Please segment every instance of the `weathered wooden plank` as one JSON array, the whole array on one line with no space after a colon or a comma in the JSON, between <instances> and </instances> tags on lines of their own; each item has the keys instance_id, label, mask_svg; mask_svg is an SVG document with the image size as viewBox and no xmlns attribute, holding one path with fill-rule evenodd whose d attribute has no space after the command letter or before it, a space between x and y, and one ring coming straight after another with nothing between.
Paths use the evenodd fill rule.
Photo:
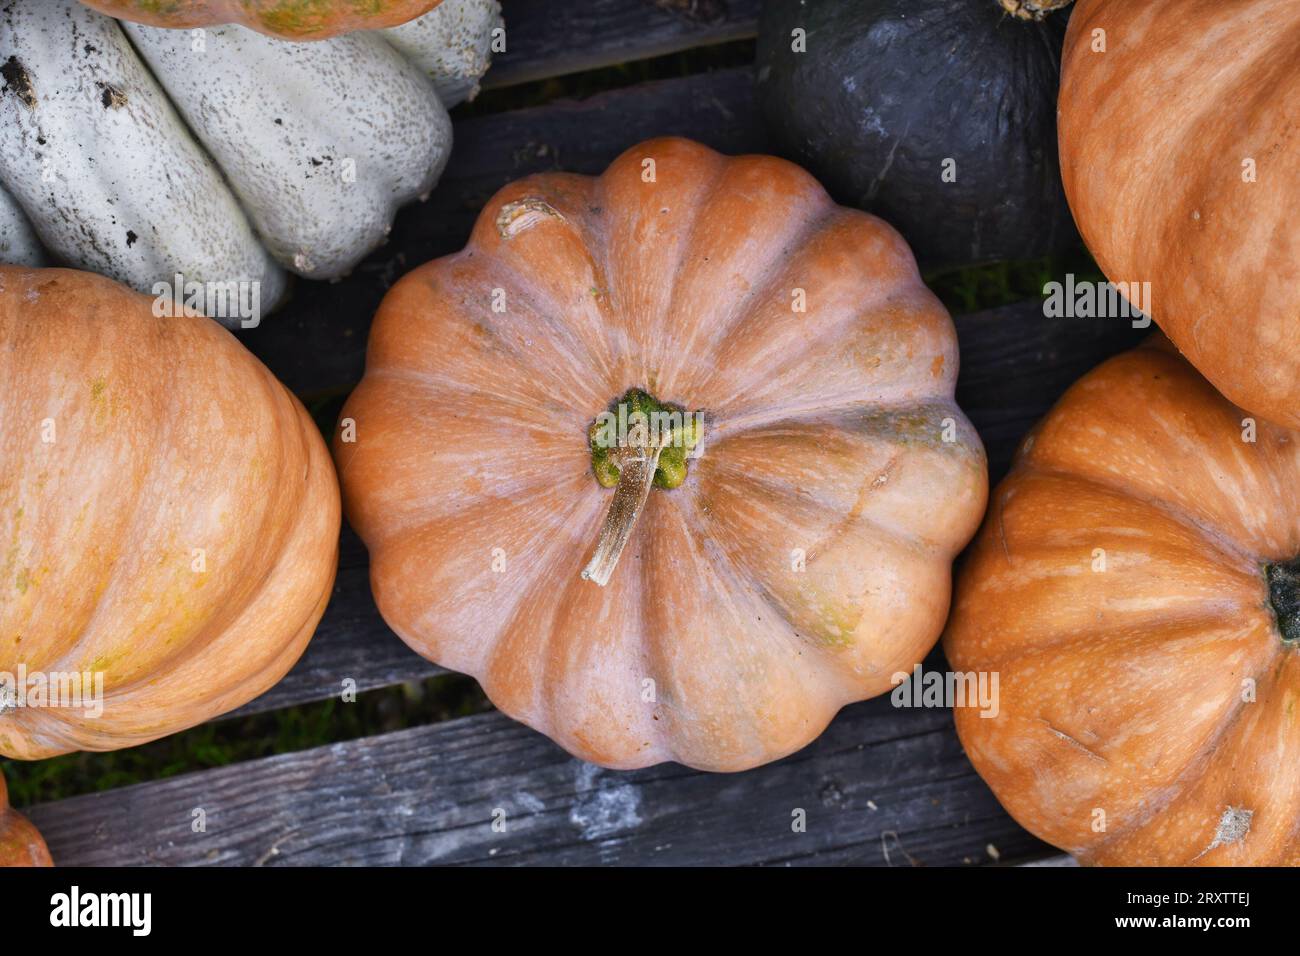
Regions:
<instances>
[{"instance_id":1,"label":"weathered wooden plank","mask_svg":"<svg viewBox=\"0 0 1300 956\"><path fill-rule=\"evenodd\" d=\"M886 697L847 708L816 743L788 759L738 775L701 774L672 764L630 773L608 772L570 758L545 738L494 712L38 806L29 811L60 865L139 864L317 865L440 864L856 864L890 866L1001 863L1050 855L1051 850L1020 829L1002 810L962 754L947 710L895 710ZM204 811L206 832L193 832L195 810ZM801 809L806 819L805 833L791 825Z\"/></svg>"},{"instance_id":2,"label":"weathered wooden plank","mask_svg":"<svg viewBox=\"0 0 1300 956\"><path fill-rule=\"evenodd\" d=\"M1037 301L1030 301L955 318L962 360L957 399L979 430L988 451L992 481L1001 479L1021 438L1072 382L1104 359L1135 344L1147 333L1119 320L1047 319ZM382 622L371 599L364 548L354 534L345 529L341 546L340 570L333 599L304 658L280 684L236 713L262 712L339 695L344 678L355 680L359 690L367 690L431 676L442 672L409 650Z\"/></svg>"},{"instance_id":3,"label":"weathered wooden plank","mask_svg":"<svg viewBox=\"0 0 1300 956\"><path fill-rule=\"evenodd\" d=\"M600 173L616 156L642 140L661 135L683 135L727 153L763 152L766 143L754 100L751 71L739 68L638 85L577 101L558 101L541 107L466 119L455 125L455 148L441 181L427 202L408 207L399 214L388 242L360 264L350 276L336 283L296 282L292 299L282 310L265 318L258 329L239 331L240 338L294 391L308 399L346 392L361 376L370 321L388 287L405 273L428 260L461 249L482 206L502 185L528 174L556 169L587 174Z\"/></svg>"},{"instance_id":4,"label":"weathered wooden plank","mask_svg":"<svg viewBox=\"0 0 1300 956\"><path fill-rule=\"evenodd\" d=\"M484 81L485 88L500 87L628 62L755 36L760 0L583 0L579 3L542 4L534 0L503 0L508 50L497 55Z\"/></svg>"}]
</instances>

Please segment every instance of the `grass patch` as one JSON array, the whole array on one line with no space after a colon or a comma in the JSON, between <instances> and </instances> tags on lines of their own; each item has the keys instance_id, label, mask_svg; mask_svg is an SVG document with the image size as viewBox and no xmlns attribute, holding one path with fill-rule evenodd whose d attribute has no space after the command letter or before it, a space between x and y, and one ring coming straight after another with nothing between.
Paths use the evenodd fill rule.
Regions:
<instances>
[{"instance_id":1,"label":"grass patch","mask_svg":"<svg viewBox=\"0 0 1300 956\"><path fill-rule=\"evenodd\" d=\"M334 699L253 716L211 722L138 747L103 753L76 753L33 762L0 760L0 769L7 778L12 805L20 807L274 755L489 711L492 707L473 678L450 674L357 695L355 703Z\"/></svg>"},{"instance_id":2,"label":"grass patch","mask_svg":"<svg viewBox=\"0 0 1300 956\"><path fill-rule=\"evenodd\" d=\"M926 274L923 278L952 314L961 314L1012 304L1028 299L1042 299L1044 285L1051 281L1063 281L1066 273L1073 273L1077 281L1105 281L1101 271L1082 244L1065 254L1026 261L994 263Z\"/></svg>"}]
</instances>

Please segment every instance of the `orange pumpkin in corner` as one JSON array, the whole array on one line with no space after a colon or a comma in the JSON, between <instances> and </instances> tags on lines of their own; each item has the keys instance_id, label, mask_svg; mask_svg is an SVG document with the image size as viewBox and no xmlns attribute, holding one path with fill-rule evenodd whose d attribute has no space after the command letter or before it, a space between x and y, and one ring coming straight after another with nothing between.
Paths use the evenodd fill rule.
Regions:
<instances>
[{"instance_id":1,"label":"orange pumpkin in corner","mask_svg":"<svg viewBox=\"0 0 1300 956\"><path fill-rule=\"evenodd\" d=\"M53 863L48 850L40 834L28 820L9 806L7 787L3 773L0 773L0 868L11 867L51 867Z\"/></svg>"},{"instance_id":2,"label":"orange pumpkin in corner","mask_svg":"<svg viewBox=\"0 0 1300 956\"><path fill-rule=\"evenodd\" d=\"M944 650L957 670L998 673L998 712L989 718L966 706L956 710L957 729L970 760L1012 816L1032 833L1090 863L1113 865L1272 865L1300 863L1300 532L1300 433L1253 420L1217 393L1164 339L1111 359L1075 384L1026 440L1009 475L994 493L985 524L959 576Z\"/></svg>"},{"instance_id":3,"label":"orange pumpkin in corner","mask_svg":"<svg viewBox=\"0 0 1300 956\"><path fill-rule=\"evenodd\" d=\"M973 533L986 501L983 446L953 400L958 348L949 315L920 281L910 250L892 228L870 215L836 206L804 170L769 156L726 157L684 139L660 139L631 148L599 178L549 173L509 184L488 203L465 250L412 271L385 298L371 332L365 377L346 405L334 446L348 515L370 549L372 587L384 618L417 652L479 679L495 704L588 761L624 769L670 760L708 770L738 771L781 757L811 742L844 704L885 692L933 646L949 608L951 559Z\"/></svg>"},{"instance_id":4,"label":"orange pumpkin in corner","mask_svg":"<svg viewBox=\"0 0 1300 956\"><path fill-rule=\"evenodd\" d=\"M438 5L442 0L368 0L363 5L351 0L174 0L161 4L155 0L83 0L86 6L120 19L166 28L192 28L237 24L280 39L299 41L323 39L358 30L369 30L397 26L422 15Z\"/></svg>"},{"instance_id":5,"label":"orange pumpkin in corner","mask_svg":"<svg viewBox=\"0 0 1300 956\"><path fill-rule=\"evenodd\" d=\"M1150 295L1145 307L1173 343L1220 392L1240 407L1290 429L1300 428L1300 219L1295 214L1300 192L1300 3L1296 0L1078 0L1064 42L1058 116L1060 162L1066 194L1081 234L1107 277L1115 283L1150 282Z\"/></svg>"},{"instance_id":6,"label":"orange pumpkin in corner","mask_svg":"<svg viewBox=\"0 0 1300 956\"><path fill-rule=\"evenodd\" d=\"M31 760L76 750L110 750L138 744L193 726L245 703L274 685L300 657L330 597L336 562L341 506L326 443L303 407L228 331L203 316L156 317L153 299L97 275L69 270L0 267L0 755Z\"/></svg>"}]
</instances>

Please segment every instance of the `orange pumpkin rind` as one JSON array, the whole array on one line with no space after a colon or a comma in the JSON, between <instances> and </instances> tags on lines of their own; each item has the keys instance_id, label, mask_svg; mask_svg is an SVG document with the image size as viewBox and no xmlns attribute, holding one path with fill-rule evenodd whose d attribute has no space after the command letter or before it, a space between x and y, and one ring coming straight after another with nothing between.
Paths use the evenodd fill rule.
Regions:
<instances>
[{"instance_id":1,"label":"orange pumpkin rind","mask_svg":"<svg viewBox=\"0 0 1300 956\"><path fill-rule=\"evenodd\" d=\"M952 400L958 355L951 319L921 281L909 249L895 231L871 215L837 207L807 172L770 156L725 157L684 139L659 139L631 148L599 178L549 173L508 184L484 208L466 249L410 272L388 293L372 326L365 377L349 399L334 446L348 517L370 549L372 589L384 619L413 649L445 666L477 677L495 704L586 760L620 769L673 761L708 770L741 770L790 754L815 738L842 705L887 691L932 647L948 609L950 562L972 534L986 501L986 465L978 436ZM616 499L589 442L592 421L632 389L657 405L703 413L703 429L676 486L628 496L633 521L620 559L599 588L592 552ZM660 467L640 455L643 486Z\"/></svg>"}]
</instances>

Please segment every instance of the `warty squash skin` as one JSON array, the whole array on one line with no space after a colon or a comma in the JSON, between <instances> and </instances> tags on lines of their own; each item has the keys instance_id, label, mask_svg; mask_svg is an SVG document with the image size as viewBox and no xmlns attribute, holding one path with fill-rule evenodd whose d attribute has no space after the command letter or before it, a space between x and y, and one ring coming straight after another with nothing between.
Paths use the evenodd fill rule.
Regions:
<instances>
[{"instance_id":1,"label":"warty squash skin","mask_svg":"<svg viewBox=\"0 0 1300 956\"><path fill-rule=\"evenodd\" d=\"M361 33L310 44L279 41L236 26L207 28L198 51L189 32L118 23L71 0L9 0L0 4L0 56L5 84L0 90L0 178L48 248L62 261L110 276L148 293L161 281L258 283L261 311L272 310L287 291L287 270L312 279L337 279L385 240L398 206L428 194L446 164L453 138L446 108L473 94L487 64L491 30L500 23L497 0L448 0L431 13L394 31ZM230 326L248 316L219 315Z\"/></svg>"},{"instance_id":2,"label":"warty squash skin","mask_svg":"<svg viewBox=\"0 0 1300 956\"><path fill-rule=\"evenodd\" d=\"M260 243L218 169L188 133L166 97L115 21L80 6L75 0L15 0L0 6L0 62L6 63L6 89L0 96L0 179L23 206L45 245L64 261L118 279L142 291L181 272L188 280L260 282L262 304L270 309L284 293L285 276Z\"/></svg>"},{"instance_id":3,"label":"warty squash skin","mask_svg":"<svg viewBox=\"0 0 1300 956\"><path fill-rule=\"evenodd\" d=\"M234 24L285 40L317 40L355 31L395 26L426 13L438 4L440 0L167 0L166 4L153 0L82 0L89 6L113 17L164 28L208 27Z\"/></svg>"},{"instance_id":4,"label":"warty squash skin","mask_svg":"<svg viewBox=\"0 0 1300 956\"><path fill-rule=\"evenodd\" d=\"M450 120L427 78L376 33L359 33L337 38L328 44L288 43L232 27L209 30L210 55L195 56L186 32L124 23L131 45L166 89L169 100L223 172L271 257L311 279L343 275L386 238L398 207L429 193L449 158L452 133ZM358 90L382 91L382 101L353 106ZM275 77L275 82L249 84L249 77ZM296 155L298 162L284 162L284 155ZM348 175L344 164L353 163L353 175Z\"/></svg>"},{"instance_id":5,"label":"warty squash skin","mask_svg":"<svg viewBox=\"0 0 1300 956\"><path fill-rule=\"evenodd\" d=\"M1105 363L1074 385L1026 440L1008 477L994 492L985 524L960 571L944 647L954 669L999 673L999 713L985 718L973 706L956 708L956 727L971 761L1015 820L1085 863L1113 865L1294 865L1300 862L1300 496L1300 433L1258 421L1252 443L1246 414L1221 397L1163 338Z\"/></svg>"},{"instance_id":6,"label":"warty squash skin","mask_svg":"<svg viewBox=\"0 0 1300 956\"><path fill-rule=\"evenodd\" d=\"M808 173L772 156L725 157L684 139L660 139L631 148L598 178L556 173L525 178L502 189L485 207L465 250L416 269L388 292L372 327L365 377L345 406L334 447L349 519L370 548L372 585L380 612L407 644L434 661L476 677L497 706L586 760L620 769L671 760L706 770L738 771L790 754L815 738L842 705L886 691L932 648L948 611L951 560L977 525L986 497L986 463L978 437L953 400L958 350L949 315L921 282L908 247L891 227L870 215L836 206ZM590 425L633 389L703 415L702 443L675 475L625 458L613 493L599 482ZM633 509L627 548L601 588L617 501L652 473L657 486Z\"/></svg>"},{"instance_id":7,"label":"warty squash skin","mask_svg":"<svg viewBox=\"0 0 1300 956\"><path fill-rule=\"evenodd\" d=\"M1150 281L1152 317L1184 355L1231 401L1292 430L1300 427L1300 223L1294 213L1300 197L1300 5L1292 0L1170 0L1157 4L1109 0L1080 0L1066 37L1059 111L1060 152L1066 192L1079 229L1101 268L1112 282ZM1098 31L1104 31L1105 52L1094 52Z\"/></svg>"},{"instance_id":8,"label":"warty squash skin","mask_svg":"<svg viewBox=\"0 0 1300 956\"><path fill-rule=\"evenodd\" d=\"M0 772L0 868L11 867L53 867L52 859L41 835L27 819L9 806L7 787L4 776Z\"/></svg>"},{"instance_id":9,"label":"warty squash skin","mask_svg":"<svg viewBox=\"0 0 1300 956\"><path fill-rule=\"evenodd\" d=\"M151 300L102 277L62 269L34 270L1 267L0 278L0 674L103 673L103 713L93 717L85 708L17 706L12 692L0 705L0 755L31 760L74 750L107 750L138 744L203 722L247 702L275 684L300 656L326 606L335 573L340 510L334 471L319 431L297 400L223 328L197 315L155 319Z\"/></svg>"}]
</instances>

